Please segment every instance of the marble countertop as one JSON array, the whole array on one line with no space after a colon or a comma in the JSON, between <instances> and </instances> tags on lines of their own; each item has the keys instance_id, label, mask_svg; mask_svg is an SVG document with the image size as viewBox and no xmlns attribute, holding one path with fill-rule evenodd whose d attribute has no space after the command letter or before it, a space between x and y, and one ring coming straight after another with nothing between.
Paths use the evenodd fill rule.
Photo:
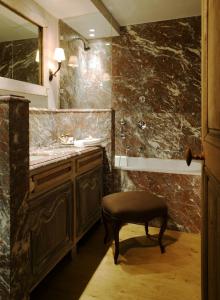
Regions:
<instances>
[{"instance_id":1,"label":"marble countertop","mask_svg":"<svg viewBox=\"0 0 220 300\"><path fill-rule=\"evenodd\" d=\"M100 149L101 148L97 146L91 147L85 147L81 148L72 146L63 146L59 145L59 146L48 147L36 148L32 148L30 152L30 165L29 169L32 170L42 167L43 167L49 164L58 162L87 153L91 152L95 150Z\"/></svg>"}]
</instances>

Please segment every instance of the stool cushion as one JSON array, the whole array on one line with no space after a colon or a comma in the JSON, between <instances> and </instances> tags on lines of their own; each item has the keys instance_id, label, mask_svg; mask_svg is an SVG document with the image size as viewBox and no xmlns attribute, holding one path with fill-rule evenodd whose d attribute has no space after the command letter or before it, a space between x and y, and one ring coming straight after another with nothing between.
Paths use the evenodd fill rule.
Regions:
<instances>
[{"instance_id":1,"label":"stool cushion","mask_svg":"<svg viewBox=\"0 0 220 300\"><path fill-rule=\"evenodd\" d=\"M167 207L165 202L163 198L160 198L148 192L144 191L133 191L129 192L123 192L111 194L103 197L102 203L102 207L105 213L107 213L113 217L127 221L134 222L145 222L152 219L156 217L165 216L167 213Z\"/></svg>"}]
</instances>

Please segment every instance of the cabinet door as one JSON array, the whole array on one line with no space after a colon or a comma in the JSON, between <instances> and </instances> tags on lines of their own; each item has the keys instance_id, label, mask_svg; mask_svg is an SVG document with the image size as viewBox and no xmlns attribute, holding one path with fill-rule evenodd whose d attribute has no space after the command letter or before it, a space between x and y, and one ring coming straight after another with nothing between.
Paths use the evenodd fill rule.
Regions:
<instances>
[{"instance_id":1,"label":"cabinet door","mask_svg":"<svg viewBox=\"0 0 220 300\"><path fill-rule=\"evenodd\" d=\"M77 238L81 237L100 217L102 192L102 167L99 167L76 178L76 210L77 217L76 226Z\"/></svg>"},{"instance_id":2,"label":"cabinet door","mask_svg":"<svg viewBox=\"0 0 220 300\"><path fill-rule=\"evenodd\" d=\"M33 278L32 283L35 284L39 282L53 267L73 246L72 236L72 204L73 200L72 183L70 182L62 185L39 197L34 199L30 203L29 223L31 224L30 230L31 256L31 262Z\"/></svg>"}]
</instances>

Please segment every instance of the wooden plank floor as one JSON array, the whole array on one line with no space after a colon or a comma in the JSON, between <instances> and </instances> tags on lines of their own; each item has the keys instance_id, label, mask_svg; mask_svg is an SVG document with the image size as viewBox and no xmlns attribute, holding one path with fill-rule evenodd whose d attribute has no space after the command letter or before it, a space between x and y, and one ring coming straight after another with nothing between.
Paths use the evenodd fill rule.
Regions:
<instances>
[{"instance_id":1,"label":"wooden plank floor","mask_svg":"<svg viewBox=\"0 0 220 300\"><path fill-rule=\"evenodd\" d=\"M146 239L143 226L129 224L122 228L120 234L120 250L119 265L115 266L113 262L113 254L114 246L112 245L108 248L103 245L103 230L102 226L97 226L82 242L79 247L78 255L71 261L64 259L46 279L34 292L31 297L31 300L74 300L78 299L83 300L90 300L94 299L99 300L169 300L181 300L185 299L196 300L200 300L200 235L194 234L183 233L172 231L167 231L165 235L166 253L161 256L159 248L155 242ZM158 233L158 229L151 228L150 233L154 235Z\"/></svg>"}]
</instances>

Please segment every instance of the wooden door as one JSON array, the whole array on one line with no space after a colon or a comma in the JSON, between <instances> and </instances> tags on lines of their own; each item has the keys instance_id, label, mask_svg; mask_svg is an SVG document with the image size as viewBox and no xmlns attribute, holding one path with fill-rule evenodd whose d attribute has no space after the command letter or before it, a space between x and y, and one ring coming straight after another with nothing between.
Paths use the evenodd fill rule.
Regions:
<instances>
[{"instance_id":1,"label":"wooden door","mask_svg":"<svg viewBox=\"0 0 220 300\"><path fill-rule=\"evenodd\" d=\"M202 292L203 300L220 300L220 0L203 0L202 15L202 103L202 108L203 144L205 159L203 177L203 208L202 253Z\"/></svg>"}]
</instances>

